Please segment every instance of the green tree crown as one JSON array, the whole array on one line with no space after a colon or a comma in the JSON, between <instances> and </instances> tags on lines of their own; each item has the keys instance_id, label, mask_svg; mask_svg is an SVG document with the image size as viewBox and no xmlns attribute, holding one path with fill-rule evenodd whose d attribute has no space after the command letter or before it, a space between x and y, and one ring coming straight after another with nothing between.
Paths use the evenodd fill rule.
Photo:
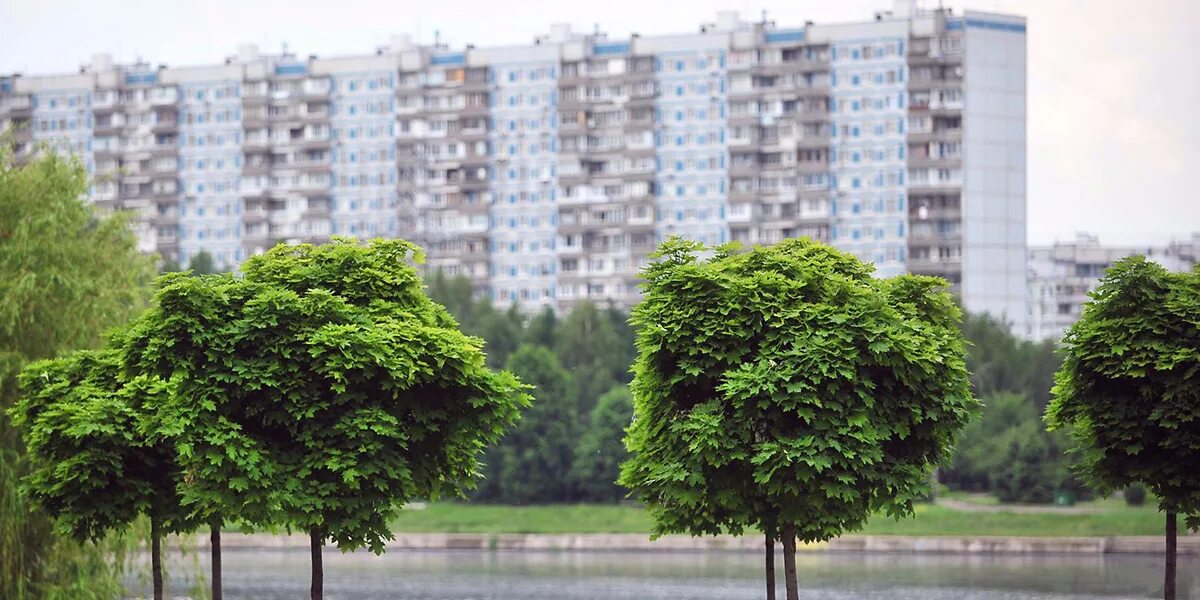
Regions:
<instances>
[{"instance_id":1,"label":"green tree crown","mask_svg":"<svg viewBox=\"0 0 1200 600\"><path fill-rule=\"evenodd\" d=\"M421 259L418 249L404 240L375 240L366 246L342 237L324 246L279 246L246 262L242 277L165 275L161 280L153 308L133 326L125 359L127 368L179 379L177 398L160 418L164 431L178 439L179 462L187 475L184 502L205 517L226 511L252 525L280 525L321 532L346 550L366 546L379 553L391 535L387 523L401 505L412 500L462 494L479 476L478 455L512 423L529 400L522 385L511 373L488 371L479 339L463 335L445 309L427 298L410 259Z\"/></svg>"},{"instance_id":2,"label":"green tree crown","mask_svg":"<svg viewBox=\"0 0 1200 600\"><path fill-rule=\"evenodd\" d=\"M960 313L941 279L907 275L889 279L873 279L872 268L851 255L803 238L739 254L733 245L712 248L673 237L662 244L645 272L644 299L632 312L639 352L634 368L635 417L625 441L633 457L623 465L620 482L648 505L656 523L655 533L680 532L702 535L755 527L776 535L782 525L793 524L800 540L824 540L861 526L872 513L881 510L895 516L911 514L913 501L925 494L930 470L944 458L956 435L979 405L971 394L959 325Z\"/></svg>"},{"instance_id":3,"label":"green tree crown","mask_svg":"<svg viewBox=\"0 0 1200 600\"><path fill-rule=\"evenodd\" d=\"M25 492L54 517L61 533L97 542L110 532L124 530L141 514L156 516L167 532L190 532L197 524L181 506L176 484L180 475L171 446L157 434L150 415L170 398L172 382L141 375L128 380L122 373L119 350L107 349L95 351L80 351L61 358L30 363L21 374L22 399L13 407L14 424L24 431L32 469L23 482Z\"/></svg>"},{"instance_id":4,"label":"green tree crown","mask_svg":"<svg viewBox=\"0 0 1200 600\"><path fill-rule=\"evenodd\" d=\"M1200 268L1186 273L1172 273L1143 257L1130 257L1117 262L1104 276L1077 321L1062 340L1067 356L1055 379L1053 399L1045 414L1050 429L1069 429L1081 456L1083 473L1102 490L1110 491L1141 482L1157 496L1162 511L1187 515L1190 528L1200 526L1200 416Z\"/></svg>"}]
</instances>

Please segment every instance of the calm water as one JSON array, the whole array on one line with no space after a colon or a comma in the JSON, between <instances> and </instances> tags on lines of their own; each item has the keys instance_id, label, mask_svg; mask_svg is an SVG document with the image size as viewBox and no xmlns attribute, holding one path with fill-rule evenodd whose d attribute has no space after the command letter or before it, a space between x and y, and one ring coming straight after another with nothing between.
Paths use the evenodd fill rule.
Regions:
<instances>
[{"instance_id":1,"label":"calm water","mask_svg":"<svg viewBox=\"0 0 1200 600\"><path fill-rule=\"evenodd\" d=\"M335 550L324 554L326 599L332 600L360 600L389 598L419 600L757 600L763 598L761 556L751 553L594 553L546 552L396 551L377 557L368 553L341 554ZM1161 559L1137 556L1080 557L1056 556L1023 557L829 553L797 556L802 598L814 600L887 599L976 600L1013 599L1039 600L1160 597ZM290 600L308 597L309 556L306 550L229 550L224 553L225 596L231 599ZM203 555L171 559L170 596L183 599L194 582L185 573L209 568ZM1192 558L1179 562L1180 598L1200 598L1200 560ZM144 582L130 581L131 598L150 593ZM782 558L777 567L782 578Z\"/></svg>"}]
</instances>

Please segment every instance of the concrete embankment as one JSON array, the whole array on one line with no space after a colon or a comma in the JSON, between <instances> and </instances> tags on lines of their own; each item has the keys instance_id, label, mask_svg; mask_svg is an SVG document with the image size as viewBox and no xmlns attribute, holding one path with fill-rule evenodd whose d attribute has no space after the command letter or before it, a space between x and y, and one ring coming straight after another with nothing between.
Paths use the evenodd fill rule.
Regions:
<instances>
[{"instance_id":1,"label":"concrete embankment","mask_svg":"<svg viewBox=\"0 0 1200 600\"><path fill-rule=\"evenodd\" d=\"M580 551L670 552L710 551L761 552L763 542L759 536L730 537L726 536L696 538L685 536L666 536L654 541L642 534L399 534L386 546L390 550ZM949 554L994 554L1017 555L1053 554L1091 555L1114 554L1162 554L1165 546L1164 538L1149 536L1088 537L1008 537L998 536L952 537L855 536L851 535L821 543L799 546L798 550L808 552L887 552ZM310 539L305 535L227 533L222 535L222 547L233 549L308 549ZM1200 534L1179 537L1178 550L1180 555L1200 556ZM207 548L208 538L207 533L196 540L197 548Z\"/></svg>"}]
</instances>

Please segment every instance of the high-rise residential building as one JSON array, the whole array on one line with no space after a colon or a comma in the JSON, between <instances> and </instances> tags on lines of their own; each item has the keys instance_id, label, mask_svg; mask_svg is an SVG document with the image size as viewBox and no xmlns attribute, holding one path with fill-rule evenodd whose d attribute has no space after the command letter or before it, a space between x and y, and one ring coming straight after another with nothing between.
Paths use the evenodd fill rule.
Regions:
<instances>
[{"instance_id":1,"label":"high-rise residential building","mask_svg":"<svg viewBox=\"0 0 1200 600\"><path fill-rule=\"evenodd\" d=\"M491 48L422 46L401 35L369 55L326 58L263 54L248 45L218 65L180 68L144 64L116 65L102 55L74 75L0 77L0 127L16 126L21 154L43 139L81 154L95 180L91 195L98 204L140 211L143 246L183 264L203 248L228 267L278 242L325 240L334 235L407 237L427 248L429 266L470 277L479 291L507 304L568 306L584 298L628 305L637 300L637 276L658 241L675 234L710 243L769 243L803 235L826 241L875 263L881 276L907 272L945 276L968 308L1004 317L1022 332L1027 316L1025 225L1026 22L1019 16L922 9L904 1L859 23L780 25L770 21L745 22L729 11L691 33L614 39L557 26L530 45Z\"/></svg>"},{"instance_id":2,"label":"high-rise residential building","mask_svg":"<svg viewBox=\"0 0 1200 600\"><path fill-rule=\"evenodd\" d=\"M1177 272L1192 269L1200 260L1200 233L1193 233L1190 239L1174 241L1162 246L1103 246L1097 236L1081 232L1073 242L1057 242L1051 245L1029 247L1029 266L1030 314L1028 322L1027 337L1034 340L1057 339L1079 318L1089 293L1096 288L1105 271L1120 259L1130 256L1140 255L1160 264L1168 270Z\"/></svg>"}]
</instances>

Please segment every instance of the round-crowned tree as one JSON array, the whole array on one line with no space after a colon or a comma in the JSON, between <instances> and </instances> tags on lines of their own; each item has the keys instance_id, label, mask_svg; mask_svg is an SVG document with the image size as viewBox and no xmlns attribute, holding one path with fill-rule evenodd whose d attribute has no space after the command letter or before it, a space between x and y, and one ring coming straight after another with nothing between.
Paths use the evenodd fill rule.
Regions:
<instances>
[{"instance_id":1,"label":"round-crowned tree","mask_svg":"<svg viewBox=\"0 0 1200 600\"><path fill-rule=\"evenodd\" d=\"M421 259L417 248L404 240L375 240L365 247L350 238L323 245L279 246L243 264L244 277L165 275L149 312L132 327L126 360L130 368L175 377L179 386L165 423L175 423L180 466L185 472L184 502L197 514L209 519L234 518L251 525L282 525L309 532L312 546L314 599L322 596L321 548L327 539L348 550L366 546L379 554L392 536L388 522L406 501L460 494L478 478L478 455L512 423L529 400L524 387L512 374L488 370L479 339L463 335L450 315L423 293L420 277L408 261Z\"/></svg>"},{"instance_id":2,"label":"round-crowned tree","mask_svg":"<svg viewBox=\"0 0 1200 600\"><path fill-rule=\"evenodd\" d=\"M1045 413L1049 429L1069 429L1082 458L1082 473L1107 493L1133 484L1143 484L1153 493L1166 517L1166 559L1164 598L1175 598L1177 514L1185 515L1190 528L1200 527L1200 268L1187 273L1172 273L1142 257L1130 257L1115 264L1104 276L1079 318L1062 340L1066 358L1056 377L1052 400Z\"/></svg>"},{"instance_id":3,"label":"round-crowned tree","mask_svg":"<svg viewBox=\"0 0 1200 600\"><path fill-rule=\"evenodd\" d=\"M971 395L959 327L960 312L941 279L906 275L888 279L872 278L872 267L823 244L802 238L737 254L735 245L710 248L674 237L663 243L644 272L644 299L631 313L638 331L633 383L635 416L625 441L632 457L623 465L620 481L647 505L656 523L654 533L739 534L749 527L765 531L769 598L774 596L774 539L783 542L788 599L796 599L795 543L825 540L862 526L871 514L881 511L896 517L912 514L913 502L925 495L930 473L979 405Z\"/></svg>"},{"instance_id":4,"label":"round-crowned tree","mask_svg":"<svg viewBox=\"0 0 1200 600\"><path fill-rule=\"evenodd\" d=\"M197 523L181 505L177 487L180 475L172 445L158 433L152 413L170 398L172 382L144 375L127 378L122 371L119 351L111 347L95 351L80 351L61 358L30 363L20 376L21 398L11 411L16 425L25 433L31 470L22 483L27 494L53 518L60 531L80 539L98 541L110 532L124 530L140 515L148 515L151 525L151 556L154 599L164 598L160 545L163 534L193 531Z\"/></svg>"}]
</instances>

